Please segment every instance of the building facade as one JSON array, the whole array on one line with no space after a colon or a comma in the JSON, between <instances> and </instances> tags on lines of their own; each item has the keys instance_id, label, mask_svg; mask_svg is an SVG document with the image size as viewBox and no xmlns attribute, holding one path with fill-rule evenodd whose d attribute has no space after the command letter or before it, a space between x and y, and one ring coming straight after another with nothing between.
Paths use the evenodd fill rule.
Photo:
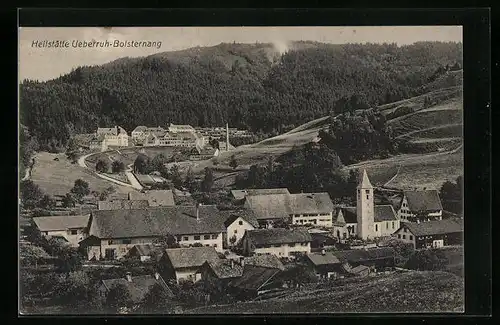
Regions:
<instances>
[{"instance_id":1,"label":"building facade","mask_svg":"<svg viewBox=\"0 0 500 325\"><path fill-rule=\"evenodd\" d=\"M298 229L292 230L281 228L275 228L271 229L262 229L246 231L241 241L244 254L248 256L270 254L275 255L278 257L293 257L296 255L303 255L311 252L311 243L312 239L310 235L306 230Z\"/></svg>"},{"instance_id":2,"label":"building facade","mask_svg":"<svg viewBox=\"0 0 500 325\"><path fill-rule=\"evenodd\" d=\"M409 222L401 223L401 227L394 234L397 239L403 242L412 244L415 249L436 248L453 245L461 245L463 242L463 221L460 219L443 219L417 223Z\"/></svg>"}]
</instances>

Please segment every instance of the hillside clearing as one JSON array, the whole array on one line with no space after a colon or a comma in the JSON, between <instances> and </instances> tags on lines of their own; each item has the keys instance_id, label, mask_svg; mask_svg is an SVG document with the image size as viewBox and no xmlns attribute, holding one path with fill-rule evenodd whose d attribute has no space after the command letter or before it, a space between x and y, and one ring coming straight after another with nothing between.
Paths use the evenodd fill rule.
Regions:
<instances>
[{"instance_id":1,"label":"hillside clearing","mask_svg":"<svg viewBox=\"0 0 500 325\"><path fill-rule=\"evenodd\" d=\"M43 191L52 196L57 196L64 195L70 191L77 179L82 179L88 182L91 190L102 191L107 188L114 187L118 193L128 193L132 189L113 185L113 184L97 177L79 166L68 161L64 154L53 154L45 152L40 152L36 154L36 161L31 178ZM58 161L53 160L58 157Z\"/></svg>"},{"instance_id":2,"label":"hillside clearing","mask_svg":"<svg viewBox=\"0 0 500 325\"><path fill-rule=\"evenodd\" d=\"M315 288L293 289L288 292L285 297L274 298L257 302L241 302L229 305L211 306L188 311L188 313L197 314L229 313L233 314L268 313L323 313L376 312L464 312L464 286L463 279L450 273L444 272L416 272L398 273L360 279L356 282L339 285L323 284L329 288Z\"/></svg>"}]
</instances>

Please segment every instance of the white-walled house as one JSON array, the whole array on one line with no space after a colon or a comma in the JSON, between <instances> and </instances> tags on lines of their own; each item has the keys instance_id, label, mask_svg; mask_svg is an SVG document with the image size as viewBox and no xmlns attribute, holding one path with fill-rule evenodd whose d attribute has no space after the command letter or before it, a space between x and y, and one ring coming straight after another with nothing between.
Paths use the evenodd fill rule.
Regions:
<instances>
[{"instance_id":1,"label":"white-walled house","mask_svg":"<svg viewBox=\"0 0 500 325\"><path fill-rule=\"evenodd\" d=\"M89 220L90 215L80 215L78 216L56 216L36 217L32 219L34 224L43 236L49 237L57 237L64 238L67 242L73 246L78 247L78 243L86 237L85 230Z\"/></svg>"},{"instance_id":2,"label":"white-walled house","mask_svg":"<svg viewBox=\"0 0 500 325\"><path fill-rule=\"evenodd\" d=\"M138 244L153 244L155 240L170 235L174 236L180 246L187 247L194 244L213 247L216 251L223 251L223 234L225 227L219 215L219 211L216 206L208 205L196 206L173 206L151 207L143 209L101 210L93 211L89 220L88 237L79 244L87 251L88 259L118 259L126 256L131 248Z\"/></svg>"},{"instance_id":3,"label":"white-walled house","mask_svg":"<svg viewBox=\"0 0 500 325\"><path fill-rule=\"evenodd\" d=\"M398 213L402 221L419 221L442 220L442 204L437 190L417 190L415 191L404 191Z\"/></svg>"},{"instance_id":4,"label":"white-walled house","mask_svg":"<svg viewBox=\"0 0 500 325\"><path fill-rule=\"evenodd\" d=\"M308 231L303 229L294 229L272 228L270 229L259 229L246 231L242 239L242 245L244 254L248 256L264 254L272 254L278 257L291 257L297 254L307 254L311 252L311 245L312 238Z\"/></svg>"},{"instance_id":5,"label":"white-walled house","mask_svg":"<svg viewBox=\"0 0 500 325\"><path fill-rule=\"evenodd\" d=\"M186 281L196 282L202 279L202 267L205 262L214 262L220 259L216 250L212 247L191 247L187 248L178 248L166 249L158 264L158 268L160 273L164 279L175 279L178 283L183 280Z\"/></svg>"},{"instance_id":6,"label":"white-walled house","mask_svg":"<svg viewBox=\"0 0 500 325\"><path fill-rule=\"evenodd\" d=\"M252 211L239 210L237 211L230 211L228 216L224 223L226 230L226 239L228 247L238 245L246 232L247 231L257 229L259 226L257 219Z\"/></svg>"}]
</instances>

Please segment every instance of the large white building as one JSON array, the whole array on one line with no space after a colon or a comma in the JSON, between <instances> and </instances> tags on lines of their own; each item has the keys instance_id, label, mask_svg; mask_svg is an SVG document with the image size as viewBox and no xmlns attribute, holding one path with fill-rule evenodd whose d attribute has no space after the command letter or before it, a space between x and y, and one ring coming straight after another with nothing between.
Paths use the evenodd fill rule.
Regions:
<instances>
[{"instance_id":1,"label":"large white building","mask_svg":"<svg viewBox=\"0 0 500 325\"><path fill-rule=\"evenodd\" d=\"M90 148L105 151L109 149L109 147L128 147L129 143L129 136L125 130L121 126L116 126L112 128L98 128L93 139L90 142Z\"/></svg>"}]
</instances>

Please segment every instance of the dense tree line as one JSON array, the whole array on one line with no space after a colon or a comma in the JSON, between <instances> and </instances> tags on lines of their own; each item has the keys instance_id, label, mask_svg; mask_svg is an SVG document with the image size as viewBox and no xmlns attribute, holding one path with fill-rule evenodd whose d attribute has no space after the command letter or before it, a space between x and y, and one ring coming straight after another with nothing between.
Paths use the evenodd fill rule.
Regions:
<instances>
[{"instance_id":1,"label":"dense tree line","mask_svg":"<svg viewBox=\"0 0 500 325\"><path fill-rule=\"evenodd\" d=\"M463 214L463 194L464 196L463 188L464 184L463 183L463 175L461 175L453 182L447 181L441 186L440 191L440 196L444 210L446 210L458 214Z\"/></svg>"},{"instance_id":2,"label":"dense tree line","mask_svg":"<svg viewBox=\"0 0 500 325\"><path fill-rule=\"evenodd\" d=\"M272 44L223 44L213 47L160 54L138 59L121 59L106 65L90 67L80 67L68 74L47 82L24 80L20 88L20 120L38 140L43 149L55 151L66 145L70 136L76 133L91 133L99 126L121 125L130 132L137 124L153 125L166 125L171 122L201 126L220 125L228 122L233 126L268 133L281 131L315 118L327 115L332 111L339 112L366 108L420 94L427 83L446 71L439 70L444 66L456 68L462 65L462 43L423 42L405 46L390 44L347 44L339 45L308 42L297 42L290 45L290 50L278 59L272 55Z\"/></svg>"}]
</instances>

